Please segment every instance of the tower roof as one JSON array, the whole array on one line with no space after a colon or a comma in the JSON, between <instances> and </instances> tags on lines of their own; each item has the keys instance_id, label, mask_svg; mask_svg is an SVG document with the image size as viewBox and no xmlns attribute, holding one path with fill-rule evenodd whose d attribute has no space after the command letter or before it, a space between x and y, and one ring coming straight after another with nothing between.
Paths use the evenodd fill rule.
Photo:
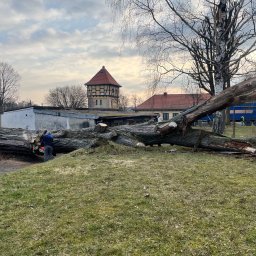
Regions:
<instances>
[{"instance_id":1,"label":"tower roof","mask_svg":"<svg viewBox=\"0 0 256 256\"><path fill-rule=\"evenodd\" d=\"M107 70L104 65L101 70L90 80L84 85L114 85L120 87L121 87L115 80Z\"/></svg>"}]
</instances>

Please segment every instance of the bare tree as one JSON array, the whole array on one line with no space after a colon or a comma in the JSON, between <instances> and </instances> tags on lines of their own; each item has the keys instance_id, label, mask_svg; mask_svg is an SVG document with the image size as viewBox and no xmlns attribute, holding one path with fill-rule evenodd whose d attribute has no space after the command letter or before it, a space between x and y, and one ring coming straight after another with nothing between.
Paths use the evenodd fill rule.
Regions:
<instances>
[{"instance_id":1,"label":"bare tree","mask_svg":"<svg viewBox=\"0 0 256 256\"><path fill-rule=\"evenodd\" d=\"M202 89L197 85L199 84L196 84L190 81L188 81L188 82L185 86L185 92L189 94L193 101L193 106L196 105L197 105L203 100Z\"/></svg>"},{"instance_id":2,"label":"bare tree","mask_svg":"<svg viewBox=\"0 0 256 256\"><path fill-rule=\"evenodd\" d=\"M7 102L16 100L17 94L17 90L19 85L20 75L16 72L12 66L7 63L3 62L0 62L0 113L4 112L4 107Z\"/></svg>"},{"instance_id":3,"label":"bare tree","mask_svg":"<svg viewBox=\"0 0 256 256\"><path fill-rule=\"evenodd\" d=\"M170 76L175 78L181 74L190 76L198 85L212 95L218 94L231 85L231 78L237 75L243 74L245 66L249 64L248 60L256 49L255 16L255 0L201 0L193 1L171 0L109 0L114 9L120 12L126 25L122 28L130 27L137 32L128 34L131 35L135 34L140 48L147 58L149 65L154 66L160 77ZM124 29L125 35L128 31Z\"/></svg>"},{"instance_id":4,"label":"bare tree","mask_svg":"<svg viewBox=\"0 0 256 256\"><path fill-rule=\"evenodd\" d=\"M7 101L4 106L4 111L9 110L13 110L26 107L35 106L36 104L31 101L33 100L25 100L21 101L11 100L12 101Z\"/></svg>"},{"instance_id":5,"label":"bare tree","mask_svg":"<svg viewBox=\"0 0 256 256\"><path fill-rule=\"evenodd\" d=\"M142 99L136 94L133 94L131 97L131 101L133 109L136 111L137 110L137 106L141 104L142 103Z\"/></svg>"},{"instance_id":6,"label":"bare tree","mask_svg":"<svg viewBox=\"0 0 256 256\"><path fill-rule=\"evenodd\" d=\"M69 108L74 108L72 109L78 108L82 108L87 106L86 103L86 93L83 87L81 86L77 86L73 85L73 86L58 87L54 89L51 89L46 97L46 99L47 103L51 105L56 107Z\"/></svg>"},{"instance_id":7,"label":"bare tree","mask_svg":"<svg viewBox=\"0 0 256 256\"><path fill-rule=\"evenodd\" d=\"M129 101L129 99L126 95L120 94L119 97L119 103L118 101L119 106L119 110L124 111L127 109Z\"/></svg>"}]
</instances>

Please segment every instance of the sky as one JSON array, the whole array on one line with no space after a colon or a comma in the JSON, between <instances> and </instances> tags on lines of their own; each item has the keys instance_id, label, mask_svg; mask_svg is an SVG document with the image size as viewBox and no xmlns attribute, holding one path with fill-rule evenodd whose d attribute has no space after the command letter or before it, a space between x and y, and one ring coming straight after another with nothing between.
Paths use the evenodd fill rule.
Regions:
<instances>
[{"instance_id":1,"label":"sky","mask_svg":"<svg viewBox=\"0 0 256 256\"><path fill-rule=\"evenodd\" d=\"M106 5L104 0L1 0L0 5L0 51L1 55L0 61L9 63L21 76L19 95L19 100L29 100L40 105L46 105L45 97L50 90L60 86L75 85L82 85L93 77L104 65L122 87L122 94L129 95L136 94L141 97L147 98L149 94L147 89L148 78L145 71L145 66L142 58L135 47L128 43L124 44L120 34L120 29L115 23L112 10Z\"/></svg>"}]
</instances>

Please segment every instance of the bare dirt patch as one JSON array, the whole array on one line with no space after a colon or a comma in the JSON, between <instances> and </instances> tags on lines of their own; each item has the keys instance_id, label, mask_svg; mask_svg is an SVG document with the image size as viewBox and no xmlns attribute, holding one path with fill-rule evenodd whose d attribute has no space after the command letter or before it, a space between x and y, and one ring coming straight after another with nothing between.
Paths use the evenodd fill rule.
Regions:
<instances>
[{"instance_id":1,"label":"bare dirt patch","mask_svg":"<svg viewBox=\"0 0 256 256\"><path fill-rule=\"evenodd\" d=\"M1 154L0 157L0 174L3 174L9 172L15 171L20 169L31 165L34 164L42 162L42 159L40 158L28 156L17 156L13 155Z\"/></svg>"}]
</instances>

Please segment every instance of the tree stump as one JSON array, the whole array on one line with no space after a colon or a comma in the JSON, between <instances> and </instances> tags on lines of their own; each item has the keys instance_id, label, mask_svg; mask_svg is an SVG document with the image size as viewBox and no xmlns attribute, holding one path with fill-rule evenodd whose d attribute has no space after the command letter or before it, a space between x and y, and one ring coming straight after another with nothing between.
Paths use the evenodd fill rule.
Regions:
<instances>
[{"instance_id":1,"label":"tree stump","mask_svg":"<svg viewBox=\"0 0 256 256\"><path fill-rule=\"evenodd\" d=\"M99 123L95 126L94 131L94 132L101 133L107 132L106 131L108 126L106 125L108 124L103 123Z\"/></svg>"}]
</instances>

